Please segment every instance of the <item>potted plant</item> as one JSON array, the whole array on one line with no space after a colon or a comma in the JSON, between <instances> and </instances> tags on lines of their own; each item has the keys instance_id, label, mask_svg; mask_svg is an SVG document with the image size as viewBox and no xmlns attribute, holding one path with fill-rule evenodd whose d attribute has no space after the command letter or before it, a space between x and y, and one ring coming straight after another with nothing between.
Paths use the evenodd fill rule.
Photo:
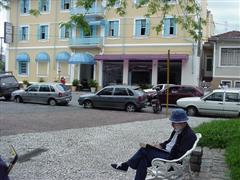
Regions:
<instances>
[{"instance_id":1,"label":"potted plant","mask_svg":"<svg viewBox=\"0 0 240 180\"><path fill-rule=\"evenodd\" d=\"M42 76L39 80L39 82L45 82L44 78Z\"/></svg>"},{"instance_id":2,"label":"potted plant","mask_svg":"<svg viewBox=\"0 0 240 180\"><path fill-rule=\"evenodd\" d=\"M91 92L94 92L92 93L96 92L96 90L98 86L98 84L96 80L91 79L89 82L89 87L90 85Z\"/></svg>"},{"instance_id":3,"label":"potted plant","mask_svg":"<svg viewBox=\"0 0 240 180\"><path fill-rule=\"evenodd\" d=\"M72 91L76 91L77 86L79 85L79 80L78 79L74 79L72 82Z\"/></svg>"},{"instance_id":4,"label":"potted plant","mask_svg":"<svg viewBox=\"0 0 240 180\"><path fill-rule=\"evenodd\" d=\"M23 88L25 89L30 85L28 81L26 80L21 81L23 82Z\"/></svg>"}]
</instances>

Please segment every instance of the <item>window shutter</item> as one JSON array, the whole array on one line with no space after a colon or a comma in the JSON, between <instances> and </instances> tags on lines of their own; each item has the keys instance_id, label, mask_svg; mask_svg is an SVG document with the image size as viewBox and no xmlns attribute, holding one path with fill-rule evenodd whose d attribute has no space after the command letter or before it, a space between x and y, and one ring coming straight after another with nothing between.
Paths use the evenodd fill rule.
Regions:
<instances>
[{"instance_id":1,"label":"window shutter","mask_svg":"<svg viewBox=\"0 0 240 180\"><path fill-rule=\"evenodd\" d=\"M169 36L170 23L170 19L169 18L165 18L167 19L164 19L164 36Z\"/></svg>"},{"instance_id":2,"label":"window shutter","mask_svg":"<svg viewBox=\"0 0 240 180\"><path fill-rule=\"evenodd\" d=\"M114 21L114 37L120 36L119 35L119 21Z\"/></svg>"},{"instance_id":3,"label":"window shutter","mask_svg":"<svg viewBox=\"0 0 240 180\"><path fill-rule=\"evenodd\" d=\"M24 12L24 2L23 1L25 0L21 0L20 4L21 8L21 14L25 13Z\"/></svg>"},{"instance_id":4,"label":"window shutter","mask_svg":"<svg viewBox=\"0 0 240 180\"><path fill-rule=\"evenodd\" d=\"M26 0L26 9L27 9L26 13L29 13L29 4L30 6L29 0Z\"/></svg>"},{"instance_id":5,"label":"window shutter","mask_svg":"<svg viewBox=\"0 0 240 180\"><path fill-rule=\"evenodd\" d=\"M22 74L21 63L19 60L18 65L18 74Z\"/></svg>"},{"instance_id":6,"label":"window shutter","mask_svg":"<svg viewBox=\"0 0 240 180\"><path fill-rule=\"evenodd\" d=\"M62 28L61 26L60 33L60 39L64 39L65 30L66 30L64 26Z\"/></svg>"},{"instance_id":7,"label":"window shutter","mask_svg":"<svg viewBox=\"0 0 240 180\"><path fill-rule=\"evenodd\" d=\"M97 26L95 25L93 26L91 26L93 31L92 30L92 35L90 36L95 37L97 36Z\"/></svg>"},{"instance_id":8,"label":"window shutter","mask_svg":"<svg viewBox=\"0 0 240 180\"><path fill-rule=\"evenodd\" d=\"M106 20L105 23L105 37L108 37L109 35L109 21Z\"/></svg>"},{"instance_id":9,"label":"window shutter","mask_svg":"<svg viewBox=\"0 0 240 180\"><path fill-rule=\"evenodd\" d=\"M135 23L135 36L140 36L141 32L141 20L136 20Z\"/></svg>"},{"instance_id":10,"label":"window shutter","mask_svg":"<svg viewBox=\"0 0 240 180\"><path fill-rule=\"evenodd\" d=\"M22 27L19 27L18 32L18 40L22 40Z\"/></svg>"},{"instance_id":11,"label":"window shutter","mask_svg":"<svg viewBox=\"0 0 240 180\"><path fill-rule=\"evenodd\" d=\"M174 35L176 35L177 26L176 19L173 19L174 27Z\"/></svg>"},{"instance_id":12,"label":"window shutter","mask_svg":"<svg viewBox=\"0 0 240 180\"><path fill-rule=\"evenodd\" d=\"M149 35L150 33L150 19L148 17L146 20L146 35Z\"/></svg>"},{"instance_id":13,"label":"window shutter","mask_svg":"<svg viewBox=\"0 0 240 180\"><path fill-rule=\"evenodd\" d=\"M49 5L49 0L46 0L46 8L47 12L49 12L49 8L50 4Z\"/></svg>"},{"instance_id":14,"label":"window shutter","mask_svg":"<svg viewBox=\"0 0 240 180\"><path fill-rule=\"evenodd\" d=\"M38 10L41 11L42 11L42 0L38 0Z\"/></svg>"},{"instance_id":15,"label":"window shutter","mask_svg":"<svg viewBox=\"0 0 240 180\"><path fill-rule=\"evenodd\" d=\"M64 0L61 0L61 9L64 10Z\"/></svg>"},{"instance_id":16,"label":"window shutter","mask_svg":"<svg viewBox=\"0 0 240 180\"><path fill-rule=\"evenodd\" d=\"M48 34L48 26L45 26L45 39L49 39Z\"/></svg>"},{"instance_id":17,"label":"window shutter","mask_svg":"<svg viewBox=\"0 0 240 180\"><path fill-rule=\"evenodd\" d=\"M84 34L83 30L84 29L80 28L80 38L83 38Z\"/></svg>"},{"instance_id":18,"label":"window shutter","mask_svg":"<svg viewBox=\"0 0 240 180\"><path fill-rule=\"evenodd\" d=\"M30 33L28 32L29 28L27 26L26 28L26 33L25 31L26 35L26 40L29 40L28 36L29 37L28 35Z\"/></svg>"}]
</instances>

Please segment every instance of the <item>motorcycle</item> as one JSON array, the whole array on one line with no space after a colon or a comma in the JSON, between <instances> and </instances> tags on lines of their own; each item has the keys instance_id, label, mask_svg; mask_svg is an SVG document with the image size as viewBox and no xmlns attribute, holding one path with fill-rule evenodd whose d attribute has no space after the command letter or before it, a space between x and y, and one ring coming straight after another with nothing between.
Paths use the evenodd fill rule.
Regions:
<instances>
[{"instance_id":1,"label":"motorcycle","mask_svg":"<svg viewBox=\"0 0 240 180\"><path fill-rule=\"evenodd\" d=\"M10 162L8 166L6 163L7 162L4 162L1 158L0 156L0 180L9 180L9 179L8 175L17 161L18 160L18 156L13 146L11 144L10 149L11 147L11 152L13 156L12 160Z\"/></svg>"},{"instance_id":2,"label":"motorcycle","mask_svg":"<svg viewBox=\"0 0 240 180\"><path fill-rule=\"evenodd\" d=\"M162 106L160 100L160 90L156 89L157 93L156 91L156 94L153 95L152 98L151 102L153 111L154 113L158 113L162 111Z\"/></svg>"}]
</instances>

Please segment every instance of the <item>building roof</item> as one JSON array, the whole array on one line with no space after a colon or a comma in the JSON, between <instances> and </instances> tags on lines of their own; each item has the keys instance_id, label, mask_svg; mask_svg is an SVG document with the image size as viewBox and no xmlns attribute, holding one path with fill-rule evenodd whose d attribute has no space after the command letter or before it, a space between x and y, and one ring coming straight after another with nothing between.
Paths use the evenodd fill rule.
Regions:
<instances>
[{"instance_id":1,"label":"building roof","mask_svg":"<svg viewBox=\"0 0 240 180\"><path fill-rule=\"evenodd\" d=\"M240 31L232 31L228 32L221 34L216 35L209 38L210 41L214 41L225 40L240 40Z\"/></svg>"}]
</instances>

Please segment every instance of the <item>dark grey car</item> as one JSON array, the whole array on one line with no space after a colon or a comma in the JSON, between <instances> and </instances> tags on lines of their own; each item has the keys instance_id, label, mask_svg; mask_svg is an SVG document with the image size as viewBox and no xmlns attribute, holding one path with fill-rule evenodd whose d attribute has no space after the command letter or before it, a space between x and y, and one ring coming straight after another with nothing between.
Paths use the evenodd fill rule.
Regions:
<instances>
[{"instance_id":1,"label":"dark grey car","mask_svg":"<svg viewBox=\"0 0 240 180\"><path fill-rule=\"evenodd\" d=\"M72 97L71 91L64 85L60 83L38 83L30 86L26 89L25 90L23 89L15 91L11 94L16 103L24 102L39 103L48 104L53 106L57 104L62 104L66 105L71 101Z\"/></svg>"},{"instance_id":2,"label":"dark grey car","mask_svg":"<svg viewBox=\"0 0 240 180\"><path fill-rule=\"evenodd\" d=\"M115 85L113 86L108 86L102 89L98 92L95 94L89 94L81 95L78 100L80 106L81 105L82 105L86 108L98 107L105 108L124 109L128 112L133 112L137 110L141 110L146 105L147 99L145 94L140 88L136 86L119 85Z\"/></svg>"}]
</instances>

